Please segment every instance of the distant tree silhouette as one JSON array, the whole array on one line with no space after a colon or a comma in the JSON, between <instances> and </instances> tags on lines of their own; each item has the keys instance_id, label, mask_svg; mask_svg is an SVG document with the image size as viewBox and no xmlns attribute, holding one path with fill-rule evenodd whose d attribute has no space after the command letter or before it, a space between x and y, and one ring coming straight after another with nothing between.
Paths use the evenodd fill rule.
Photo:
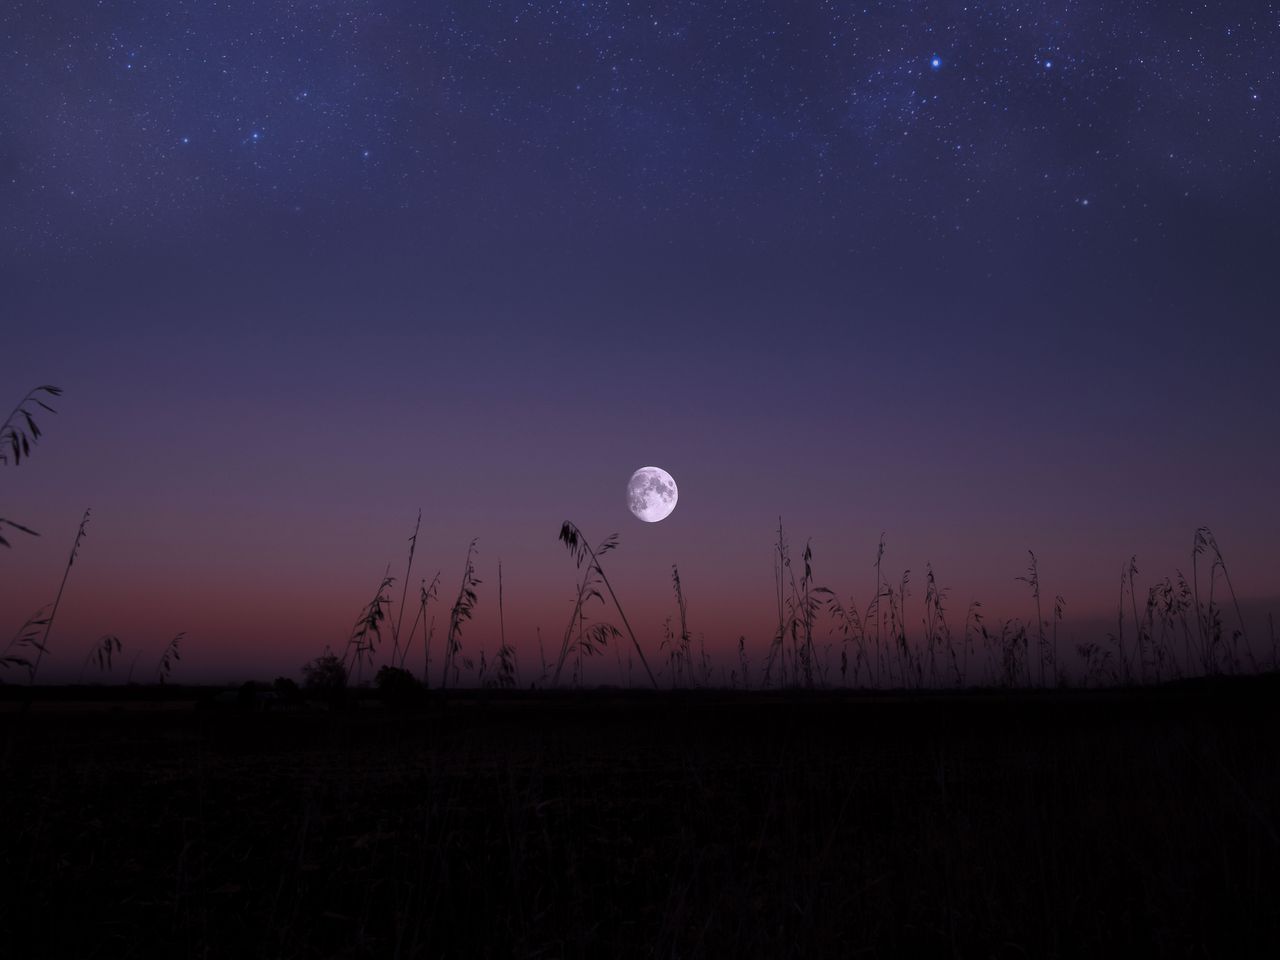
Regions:
<instances>
[{"instance_id":1,"label":"distant tree silhouette","mask_svg":"<svg viewBox=\"0 0 1280 960\"><path fill-rule=\"evenodd\" d=\"M347 687L348 673L341 659L330 651L325 653L303 666L303 686L309 693L325 695L330 698L340 697Z\"/></svg>"},{"instance_id":2,"label":"distant tree silhouette","mask_svg":"<svg viewBox=\"0 0 1280 960\"><path fill-rule=\"evenodd\" d=\"M380 668L375 677L374 684L384 702L389 705L401 705L416 698L423 689L421 684L409 670L389 665L385 665Z\"/></svg>"}]
</instances>

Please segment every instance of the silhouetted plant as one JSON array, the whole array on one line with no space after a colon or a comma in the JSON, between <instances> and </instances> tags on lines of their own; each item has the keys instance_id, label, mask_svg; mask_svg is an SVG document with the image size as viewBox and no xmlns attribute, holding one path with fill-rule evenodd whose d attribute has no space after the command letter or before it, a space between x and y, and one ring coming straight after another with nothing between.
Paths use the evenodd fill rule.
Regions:
<instances>
[{"instance_id":1,"label":"silhouetted plant","mask_svg":"<svg viewBox=\"0 0 1280 960\"><path fill-rule=\"evenodd\" d=\"M158 664L157 677L160 684L166 684L177 662L181 660L180 645L185 636L185 632L180 632L168 642L162 653Z\"/></svg>"},{"instance_id":2,"label":"silhouetted plant","mask_svg":"<svg viewBox=\"0 0 1280 960\"><path fill-rule=\"evenodd\" d=\"M450 613L450 620L446 643L444 663L441 685L442 690L447 686L451 668L456 682L458 674L456 659L461 650L462 625L472 617L477 598L475 588L481 581L475 576L474 557L477 542L474 538L469 544L464 565L464 569L458 593Z\"/></svg>"},{"instance_id":3,"label":"silhouetted plant","mask_svg":"<svg viewBox=\"0 0 1280 960\"><path fill-rule=\"evenodd\" d=\"M1221 670L1220 662L1224 657L1228 666L1234 671L1238 669L1239 660L1237 643L1242 637L1248 645L1245 623L1225 561L1211 530L1205 525L1196 530L1193 545L1193 585L1202 637L1202 648L1206 650L1207 672ZM1215 585L1219 573L1227 586L1239 627L1232 633L1230 649L1224 645L1221 612L1215 600ZM1210 555L1211 562L1209 575L1207 604L1201 613L1199 599L1198 557L1202 554Z\"/></svg>"},{"instance_id":4,"label":"silhouetted plant","mask_svg":"<svg viewBox=\"0 0 1280 960\"><path fill-rule=\"evenodd\" d=\"M347 656L351 656L351 665L358 675L365 660L372 662L378 643L381 638L381 626L386 617L386 608L390 602L389 592L395 579L385 574L374 597L363 609L353 627L342 662L345 668Z\"/></svg>"},{"instance_id":5,"label":"silhouetted plant","mask_svg":"<svg viewBox=\"0 0 1280 960\"><path fill-rule=\"evenodd\" d=\"M499 648L496 658L496 664L488 681L488 685L501 689L512 689L517 686L517 662L514 648L503 642Z\"/></svg>"},{"instance_id":6,"label":"silhouetted plant","mask_svg":"<svg viewBox=\"0 0 1280 960\"><path fill-rule=\"evenodd\" d=\"M848 652L851 645L854 649L852 684L858 687L862 681L862 670L866 670L870 681L870 665L867 659L863 623L852 598L847 606L841 603L833 594L828 602L832 626L839 631L841 645L840 649L841 679L843 684L849 685L849 659Z\"/></svg>"},{"instance_id":7,"label":"silhouetted plant","mask_svg":"<svg viewBox=\"0 0 1280 960\"><path fill-rule=\"evenodd\" d=\"M272 684L272 690L282 703L291 704L295 703L301 699L301 691L296 681L289 677L277 676Z\"/></svg>"},{"instance_id":8,"label":"silhouetted plant","mask_svg":"<svg viewBox=\"0 0 1280 960\"><path fill-rule=\"evenodd\" d=\"M1114 680L1115 673L1111 666L1112 653L1095 642L1086 642L1077 645L1077 652L1084 662L1085 673L1084 678L1086 686L1090 684L1097 686L1105 682L1109 677Z\"/></svg>"},{"instance_id":9,"label":"silhouetted plant","mask_svg":"<svg viewBox=\"0 0 1280 960\"><path fill-rule=\"evenodd\" d=\"M1046 651L1046 643L1045 622L1042 615L1040 584L1037 559L1034 551L1028 550L1029 560L1026 576L1015 578L1028 584L1034 601L1039 667L1039 686L1045 687ZM1029 656L1026 663L1027 677L1027 685L1031 686L1031 666Z\"/></svg>"},{"instance_id":10,"label":"silhouetted plant","mask_svg":"<svg viewBox=\"0 0 1280 960\"><path fill-rule=\"evenodd\" d=\"M657 680L645 657L632 628L600 563L599 555L617 547L617 538L615 534L605 541L598 553L592 549L579 529L572 523L567 521L562 524L559 537L574 558L579 570L586 564L587 574L584 578L584 584L592 577L592 570L607 590L653 686L657 687ZM575 621L580 617L585 592L580 587L573 620L570 625L570 636ZM567 649L567 643L562 652L553 683L557 683Z\"/></svg>"},{"instance_id":11,"label":"silhouetted plant","mask_svg":"<svg viewBox=\"0 0 1280 960\"><path fill-rule=\"evenodd\" d=\"M514 688L518 682L518 674L516 652L506 641L505 626L502 563L498 561L498 602L500 637L500 643L498 651L496 671L489 684L504 689Z\"/></svg>"},{"instance_id":12,"label":"silhouetted plant","mask_svg":"<svg viewBox=\"0 0 1280 960\"><path fill-rule=\"evenodd\" d=\"M912 677L916 678L916 686L920 685L921 673L907 641L905 621L905 602L908 591L910 570L904 570L896 597L892 586L886 583L885 588L885 597L888 601L888 616L894 651L898 664L898 681L903 687L907 687Z\"/></svg>"},{"instance_id":13,"label":"silhouetted plant","mask_svg":"<svg viewBox=\"0 0 1280 960\"><path fill-rule=\"evenodd\" d=\"M57 413L41 396L56 398L62 395L62 389L49 385L42 385L28 392L0 426L0 464L12 464L17 467L23 458L29 456L32 448L42 434L35 417L33 408L38 407L50 413ZM0 517L0 546L10 547L10 543L4 536L4 528L10 528L29 535L38 536L37 532L17 521Z\"/></svg>"},{"instance_id":14,"label":"silhouetted plant","mask_svg":"<svg viewBox=\"0 0 1280 960\"><path fill-rule=\"evenodd\" d=\"M303 666L303 687L309 693L319 695L331 701L339 699L347 688L348 674L344 661L327 648L324 653Z\"/></svg>"},{"instance_id":15,"label":"silhouetted plant","mask_svg":"<svg viewBox=\"0 0 1280 960\"><path fill-rule=\"evenodd\" d=\"M1055 596L1053 611L1052 638L1052 661L1055 685L1062 686L1065 681L1065 675L1060 671L1059 660L1058 628L1064 616L1066 601L1061 594Z\"/></svg>"},{"instance_id":16,"label":"silhouetted plant","mask_svg":"<svg viewBox=\"0 0 1280 960\"><path fill-rule=\"evenodd\" d=\"M550 666L545 655L545 649L539 625L535 630L538 643L541 672L538 682L539 686L544 686L547 682L550 671Z\"/></svg>"},{"instance_id":17,"label":"silhouetted plant","mask_svg":"<svg viewBox=\"0 0 1280 960\"><path fill-rule=\"evenodd\" d=\"M401 649L399 667L404 668L419 623L423 624L424 638L424 663L423 684L428 683L430 644L434 631L434 618L428 623L427 611L430 600L437 598L441 571L437 572L429 585L424 578L420 582L419 607L409 635Z\"/></svg>"},{"instance_id":18,"label":"silhouetted plant","mask_svg":"<svg viewBox=\"0 0 1280 960\"><path fill-rule=\"evenodd\" d=\"M261 695L264 691L263 685L257 682L249 680L242 683L236 693L236 706L243 710L258 709L262 703Z\"/></svg>"},{"instance_id":19,"label":"silhouetted plant","mask_svg":"<svg viewBox=\"0 0 1280 960\"><path fill-rule=\"evenodd\" d=\"M95 642L88 652L80 673L81 680L90 662L95 662L100 673L111 671L113 655L121 651L122 643L118 636L112 635L105 635Z\"/></svg>"},{"instance_id":20,"label":"silhouetted plant","mask_svg":"<svg viewBox=\"0 0 1280 960\"><path fill-rule=\"evenodd\" d=\"M882 681L882 663L883 653L882 632L883 620L880 601L888 584L882 576L882 566L885 549L885 534L882 530L878 545L876 558L873 565L876 577L875 590L864 620L869 622L874 611L875 620L874 646L875 660L875 686L880 688Z\"/></svg>"},{"instance_id":21,"label":"silhouetted plant","mask_svg":"<svg viewBox=\"0 0 1280 960\"><path fill-rule=\"evenodd\" d=\"M344 687L347 681L347 671L341 659L331 652L326 652L303 667L304 688L311 690Z\"/></svg>"},{"instance_id":22,"label":"silhouetted plant","mask_svg":"<svg viewBox=\"0 0 1280 960\"><path fill-rule=\"evenodd\" d=\"M938 587L932 565L926 562L926 592L924 600L925 615L924 622L927 661L931 686L938 686L937 657L938 653L944 646L951 652L953 669L957 667L949 629L946 620L944 605L947 593L947 589ZM957 668L956 685L960 684L960 680Z\"/></svg>"},{"instance_id":23,"label":"silhouetted plant","mask_svg":"<svg viewBox=\"0 0 1280 960\"><path fill-rule=\"evenodd\" d=\"M1027 669L1025 663L1029 653L1029 642L1027 628L1017 619L1003 621L1000 638L1001 666L1000 685L1012 688L1017 686L1019 676ZM1030 685L1029 672L1027 683Z\"/></svg>"},{"instance_id":24,"label":"silhouetted plant","mask_svg":"<svg viewBox=\"0 0 1280 960\"><path fill-rule=\"evenodd\" d=\"M812 550L810 541L806 541L805 549L802 556L802 573L798 586L792 573L792 590L790 622L794 648L803 669L806 685L813 687L816 655L813 635L819 611L834 594L829 588L813 586ZM797 633L803 633L803 644L797 643ZM797 669L794 673L798 683L799 673Z\"/></svg>"},{"instance_id":25,"label":"silhouetted plant","mask_svg":"<svg viewBox=\"0 0 1280 960\"><path fill-rule=\"evenodd\" d=\"M965 684L969 683L969 666L977 636L982 636L984 640L984 649L987 631L985 625L981 601L971 601L966 613L963 639L963 665L961 670Z\"/></svg>"},{"instance_id":26,"label":"silhouetted plant","mask_svg":"<svg viewBox=\"0 0 1280 960\"><path fill-rule=\"evenodd\" d=\"M774 546L775 596L777 612L777 625L765 663L762 682L763 687L770 686L775 664L779 673L779 685L785 687L787 680L786 651L785 644L788 633L788 611L786 587L790 571L789 545L785 537L782 520L779 516L776 542Z\"/></svg>"},{"instance_id":27,"label":"silhouetted plant","mask_svg":"<svg viewBox=\"0 0 1280 960\"><path fill-rule=\"evenodd\" d=\"M679 685L681 674L681 652L677 640L675 631L672 625L672 618L669 614L663 621L663 638L660 644L660 650L666 652L667 667L670 671L671 687L675 690Z\"/></svg>"},{"instance_id":28,"label":"silhouetted plant","mask_svg":"<svg viewBox=\"0 0 1280 960\"><path fill-rule=\"evenodd\" d=\"M67 582L71 568L77 558L80 546L86 534L86 528L90 515L90 510L86 509L80 522L75 540L65 568L63 577L49 615L44 624L43 636L38 644L32 644L36 651L35 660L30 666L29 681L33 683L44 655L48 650L49 637Z\"/></svg>"},{"instance_id":29,"label":"silhouetted plant","mask_svg":"<svg viewBox=\"0 0 1280 960\"><path fill-rule=\"evenodd\" d=\"M621 640L622 634L612 623L600 622L587 627L583 622L570 651L574 656L574 665L573 686L581 686L584 674L583 665L583 657L589 658L598 654L608 646L611 640Z\"/></svg>"},{"instance_id":30,"label":"silhouetted plant","mask_svg":"<svg viewBox=\"0 0 1280 960\"><path fill-rule=\"evenodd\" d=\"M610 624L601 624L588 627L588 608L593 600L604 606L606 602L599 588L604 584L594 564L586 563L587 554L583 552L577 555L579 568L583 570L583 576L578 585L574 609L565 632L552 684L557 686L567 657L573 656L572 684L576 686L581 682L583 670L582 660L584 655L588 657L595 655L598 646L606 646L609 639L618 633ZM597 553L604 554L616 546L617 538L614 534L605 540ZM669 644L665 640L661 647L665 650Z\"/></svg>"},{"instance_id":31,"label":"silhouetted plant","mask_svg":"<svg viewBox=\"0 0 1280 960\"><path fill-rule=\"evenodd\" d=\"M1120 583L1120 592L1117 607L1117 632L1107 635L1116 648L1116 658L1118 663L1119 683L1129 683L1129 669L1124 644L1124 623L1125 619L1124 606L1125 595L1127 586L1127 566L1121 568Z\"/></svg>"},{"instance_id":32,"label":"silhouetted plant","mask_svg":"<svg viewBox=\"0 0 1280 960\"><path fill-rule=\"evenodd\" d=\"M402 626L408 585L411 574L422 513L419 509L413 533L409 539L409 550L406 573L403 579L402 600L398 613L397 620L393 630L393 648L391 658L393 664L397 663L397 656L400 645L400 634ZM399 664L404 664L402 656Z\"/></svg>"},{"instance_id":33,"label":"silhouetted plant","mask_svg":"<svg viewBox=\"0 0 1280 960\"><path fill-rule=\"evenodd\" d=\"M374 685L383 701L391 706L400 706L412 701L422 692L422 686L409 670L385 664L378 671L374 679Z\"/></svg>"},{"instance_id":34,"label":"silhouetted plant","mask_svg":"<svg viewBox=\"0 0 1280 960\"><path fill-rule=\"evenodd\" d=\"M672 582L674 595L676 600L680 626L679 638L673 638L677 652L676 663L679 672L683 672L685 682L692 686L696 683L691 656L691 636L688 629L687 616L687 605L677 565L672 564Z\"/></svg>"},{"instance_id":35,"label":"silhouetted plant","mask_svg":"<svg viewBox=\"0 0 1280 960\"><path fill-rule=\"evenodd\" d=\"M11 460L16 467L22 458L30 455L31 448L38 440L42 433L35 419L32 406L36 406L50 413L56 413L55 409L42 399L41 395L53 398L61 397L63 391L55 385L41 385L28 392L0 426L0 464L8 464Z\"/></svg>"},{"instance_id":36,"label":"silhouetted plant","mask_svg":"<svg viewBox=\"0 0 1280 960\"><path fill-rule=\"evenodd\" d=\"M47 604L26 620L6 647L4 656L0 656L0 668L21 667L27 670L30 677L34 668L34 662L31 658L34 654L42 649L42 634L49 621Z\"/></svg>"}]
</instances>

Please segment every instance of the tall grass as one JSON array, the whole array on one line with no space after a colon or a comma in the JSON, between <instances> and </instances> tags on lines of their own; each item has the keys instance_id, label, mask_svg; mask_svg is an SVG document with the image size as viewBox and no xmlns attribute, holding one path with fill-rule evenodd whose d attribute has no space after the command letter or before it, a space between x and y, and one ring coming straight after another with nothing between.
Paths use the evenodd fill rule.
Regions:
<instances>
[{"instance_id":1,"label":"tall grass","mask_svg":"<svg viewBox=\"0 0 1280 960\"><path fill-rule=\"evenodd\" d=\"M391 657L392 663L396 663L400 645L400 634L402 627L408 588L412 570L417 541L422 515L421 509L419 508L414 530L409 540L409 548L407 565L402 587L402 597L393 634L393 648ZM403 656L399 662L403 664Z\"/></svg>"},{"instance_id":2,"label":"tall grass","mask_svg":"<svg viewBox=\"0 0 1280 960\"><path fill-rule=\"evenodd\" d=\"M785 647L788 628L786 610L786 584L790 566L789 547L783 531L782 519L779 517L774 553L775 594L777 610L777 627L765 663L762 682L765 687L770 686L774 668L778 668L780 685L785 686L787 677Z\"/></svg>"},{"instance_id":3,"label":"tall grass","mask_svg":"<svg viewBox=\"0 0 1280 960\"><path fill-rule=\"evenodd\" d=\"M390 576L388 567L372 600L362 608L349 636L341 661L342 667L349 672L355 672L358 680L362 674L363 666L366 661L372 664L381 636L382 624L387 615L387 608L391 602L390 591L394 583L394 578Z\"/></svg>"},{"instance_id":4,"label":"tall grass","mask_svg":"<svg viewBox=\"0 0 1280 960\"><path fill-rule=\"evenodd\" d=\"M177 662L181 660L180 644L185 637L185 632L180 632L170 640L163 650L157 666L157 682L162 685L168 681Z\"/></svg>"},{"instance_id":5,"label":"tall grass","mask_svg":"<svg viewBox=\"0 0 1280 960\"><path fill-rule=\"evenodd\" d=\"M794 685L814 686L820 672L814 638L815 629L820 612L835 595L829 588L814 585L812 544L807 540L802 556L801 575L797 579L781 517L779 518L774 553L775 590L778 622L764 668L763 685L770 686L775 666L778 670L778 681L780 686Z\"/></svg>"},{"instance_id":6,"label":"tall grass","mask_svg":"<svg viewBox=\"0 0 1280 960\"><path fill-rule=\"evenodd\" d=\"M424 577L420 582L418 609L408 637L400 648L400 656L399 667L403 670L417 632L418 624L422 624L424 636L424 660L423 685L428 683L430 660L430 646L434 631L434 617L428 624L427 615L430 601L437 598L442 571L437 571L429 585Z\"/></svg>"},{"instance_id":7,"label":"tall grass","mask_svg":"<svg viewBox=\"0 0 1280 960\"><path fill-rule=\"evenodd\" d=\"M4 655L0 655L0 667L19 667L27 670L30 675L34 667L33 652L39 648L45 627L49 622L48 609L47 605L38 610L24 622L6 647Z\"/></svg>"},{"instance_id":8,"label":"tall grass","mask_svg":"<svg viewBox=\"0 0 1280 960\"><path fill-rule=\"evenodd\" d=\"M468 547L458 593L450 612L450 619L446 642L441 684L441 690L447 688L451 670L456 685L459 674L459 665L458 660L461 650L462 627L465 622L471 619L478 599L475 587L481 582L476 576L474 562L477 541L473 538Z\"/></svg>"},{"instance_id":9,"label":"tall grass","mask_svg":"<svg viewBox=\"0 0 1280 960\"><path fill-rule=\"evenodd\" d=\"M99 673L111 672L114 655L120 653L122 649L122 642L117 635L108 634L101 637L91 646L82 665L78 682L83 681L84 674L91 662L96 662Z\"/></svg>"},{"instance_id":10,"label":"tall grass","mask_svg":"<svg viewBox=\"0 0 1280 960\"><path fill-rule=\"evenodd\" d=\"M557 685L567 650L567 646L575 621L581 623L582 607L593 591L604 601L597 588L591 585L597 576L599 584L605 587L653 686L657 689L658 683L652 670L600 561L600 555L617 547L617 538L615 534L606 540L598 552L592 548L577 526L568 520L562 524L558 538L574 558L578 568L586 571L578 593L574 613L557 668L553 683ZM607 631L600 633L600 637L607 637Z\"/></svg>"},{"instance_id":11,"label":"tall grass","mask_svg":"<svg viewBox=\"0 0 1280 960\"><path fill-rule=\"evenodd\" d=\"M502 689L510 689L518 686L518 663L515 648L507 643L503 594L503 576L501 559L498 564L499 646L496 661L495 673L489 684Z\"/></svg>"},{"instance_id":12,"label":"tall grass","mask_svg":"<svg viewBox=\"0 0 1280 960\"><path fill-rule=\"evenodd\" d=\"M577 586L575 605L563 637L552 685L558 687L565 663L569 657L573 658L571 684L578 687L583 681L583 657L592 658L613 640L621 639L621 633L613 624L605 621L591 623L588 609L593 601L605 607L604 597L600 588L604 585L603 576L597 564L585 562L588 556L599 556L615 548L617 543L617 535L612 535L603 542L594 555L583 549L574 555L583 575Z\"/></svg>"},{"instance_id":13,"label":"tall grass","mask_svg":"<svg viewBox=\"0 0 1280 960\"><path fill-rule=\"evenodd\" d=\"M1034 551L1028 550L1029 562L1026 575L1017 579L1028 584L1034 603L1039 669L1039 685L1044 688L1047 655L1045 623L1042 612L1038 561ZM1031 683L1030 658L1026 657L1026 662L1028 687Z\"/></svg>"},{"instance_id":14,"label":"tall grass","mask_svg":"<svg viewBox=\"0 0 1280 960\"><path fill-rule=\"evenodd\" d=\"M86 535L87 524L90 518L90 510L86 509L79 524L77 532L52 608L45 624L42 638L38 644L33 644L35 651L35 659L30 668L29 675L29 682L34 683L37 673L48 648L50 635L67 583L71 569L77 559L80 547Z\"/></svg>"},{"instance_id":15,"label":"tall grass","mask_svg":"<svg viewBox=\"0 0 1280 960\"><path fill-rule=\"evenodd\" d=\"M670 616L666 620L664 645L669 651L668 661L672 671L672 683L673 687L682 685L693 686L705 681L696 677L692 661L691 642L687 619L687 603L677 565L673 563L671 579L678 612L680 630L677 636L672 629ZM704 654L698 672L702 673L706 667Z\"/></svg>"},{"instance_id":16,"label":"tall grass","mask_svg":"<svg viewBox=\"0 0 1280 960\"><path fill-rule=\"evenodd\" d=\"M939 687L938 661L945 646L949 654L950 664L955 673L957 686L962 682L958 660L955 654L949 627L946 620L945 602L947 590L938 586L931 563L926 563L926 591L924 601L925 658L928 665L929 683L931 687Z\"/></svg>"},{"instance_id":17,"label":"tall grass","mask_svg":"<svg viewBox=\"0 0 1280 960\"><path fill-rule=\"evenodd\" d=\"M13 409L0 426L0 465L19 465L23 458L30 456L31 450L42 435L36 416L36 407L51 414L57 411L43 398L54 399L62 395L62 389L51 385L42 385L30 390ZM29 527L12 519L0 517L0 546L12 546L4 535L6 527L32 536L38 536L37 532Z\"/></svg>"}]
</instances>

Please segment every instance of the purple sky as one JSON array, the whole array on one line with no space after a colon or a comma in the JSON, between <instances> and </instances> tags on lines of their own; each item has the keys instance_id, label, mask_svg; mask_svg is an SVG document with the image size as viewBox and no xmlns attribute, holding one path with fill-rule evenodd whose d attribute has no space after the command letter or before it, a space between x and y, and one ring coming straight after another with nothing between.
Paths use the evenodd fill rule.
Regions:
<instances>
[{"instance_id":1,"label":"purple sky","mask_svg":"<svg viewBox=\"0 0 1280 960\"><path fill-rule=\"evenodd\" d=\"M646 648L656 651L679 563L694 632L725 652L744 634L758 657L774 631L771 544L781 514L797 556L812 537L818 581L867 604L880 532L892 581L910 567L915 623L928 561L950 593L953 627L976 598L995 616L1028 616L1026 550L1039 554L1045 593L1067 598L1067 628L1093 635L1115 607L1121 565L1137 554L1141 587L1189 566L1194 528L1213 527L1239 593L1264 609L1278 589L1277 232L1277 17L1253 3L1190 11L1140 4L1118 19L1094 4L977 8L915 3L803 12L765 4L533 7L516 4L263 6L215 18L190 4L109 4L94 10L18 2L0 17L12 56L0 66L0 291L8 402L45 381L67 390L29 462L4 468L2 513L41 532L0 552L0 628L11 632L54 593L82 509L95 512L52 639L49 679L76 674L93 638L116 632L145 680L169 635L188 631L182 677L216 679L292 672L328 644L339 648L388 561L398 577L417 508L424 520L414 579L444 570L439 618L446 617L469 539L479 537L480 610L464 636L469 650L496 645L496 568L503 561L507 626L527 667L536 662L536 627L553 649L570 615L576 570L555 535L568 518L594 539L621 534L607 568ZM644 525L627 514L623 489L632 469L652 462L676 476L681 504L667 522Z\"/></svg>"}]
</instances>

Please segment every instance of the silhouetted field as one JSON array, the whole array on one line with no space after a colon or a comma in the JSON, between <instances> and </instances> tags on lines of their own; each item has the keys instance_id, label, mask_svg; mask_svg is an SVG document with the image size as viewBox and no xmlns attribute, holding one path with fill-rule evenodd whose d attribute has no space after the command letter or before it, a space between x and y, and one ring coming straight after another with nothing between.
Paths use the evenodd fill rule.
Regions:
<instances>
[{"instance_id":1,"label":"silhouetted field","mask_svg":"<svg viewBox=\"0 0 1280 960\"><path fill-rule=\"evenodd\" d=\"M126 699L125 694L45 691L29 710L4 687L0 918L7 956L319 957L896 956L921 949L934 956L1265 956L1280 945L1280 762L1275 675L1135 690L897 695L670 693L454 693L396 711L373 704L271 711L211 705L209 690L164 691L177 701Z\"/></svg>"}]
</instances>

